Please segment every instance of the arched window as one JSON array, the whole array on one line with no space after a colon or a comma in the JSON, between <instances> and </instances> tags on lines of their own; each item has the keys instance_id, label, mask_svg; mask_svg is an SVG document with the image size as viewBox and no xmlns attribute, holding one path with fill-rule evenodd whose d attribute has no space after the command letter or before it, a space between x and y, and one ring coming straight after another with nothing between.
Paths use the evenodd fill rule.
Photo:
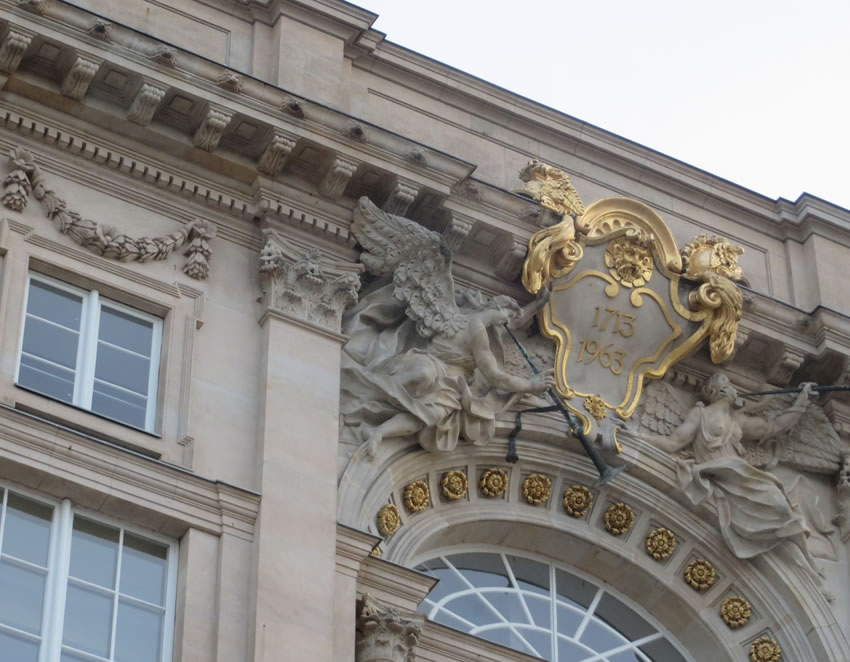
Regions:
<instances>
[{"instance_id":1,"label":"arched window","mask_svg":"<svg viewBox=\"0 0 850 662\"><path fill-rule=\"evenodd\" d=\"M525 653L556 662L690 662L691 658L649 619L604 588L555 564L504 553L476 552L450 554L422 563L418 569L440 580L420 606L420 611L434 621Z\"/></svg>"}]
</instances>

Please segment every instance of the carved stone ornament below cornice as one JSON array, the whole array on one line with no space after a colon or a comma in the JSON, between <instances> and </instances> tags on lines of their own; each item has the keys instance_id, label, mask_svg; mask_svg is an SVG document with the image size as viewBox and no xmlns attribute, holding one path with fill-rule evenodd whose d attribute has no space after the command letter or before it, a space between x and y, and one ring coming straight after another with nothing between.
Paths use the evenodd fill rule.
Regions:
<instances>
[{"instance_id":1,"label":"carved stone ornament below cornice","mask_svg":"<svg viewBox=\"0 0 850 662\"><path fill-rule=\"evenodd\" d=\"M355 650L356 662L414 662L416 645L423 626L424 619L421 615L405 614L396 608L380 605L368 594L360 600L356 626L357 641Z\"/></svg>"},{"instance_id":2,"label":"carved stone ornament below cornice","mask_svg":"<svg viewBox=\"0 0 850 662\"><path fill-rule=\"evenodd\" d=\"M169 255L185 244L189 244L184 254L188 259L183 268L184 273L193 279L206 279L209 274L209 262L211 254L209 242L216 234L215 226L206 221L196 220L165 236L133 238L112 227L84 218L78 213L68 209L65 201L58 197L54 191L47 188L45 179L29 150L14 148L9 152L10 170L3 182L2 204L13 211L22 212L27 206L30 193L40 202L47 218L57 224L59 232L68 236L81 246L103 257L125 262L130 261L144 262L167 259Z\"/></svg>"},{"instance_id":3,"label":"carved stone ornament below cornice","mask_svg":"<svg viewBox=\"0 0 850 662\"><path fill-rule=\"evenodd\" d=\"M363 270L363 265L339 261L331 262L317 249L299 250L272 230L264 230L266 242L260 254L259 273L263 294L263 300L266 306L335 333L340 332L342 314L347 307L357 302L361 283L359 275Z\"/></svg>"}]
</instances>

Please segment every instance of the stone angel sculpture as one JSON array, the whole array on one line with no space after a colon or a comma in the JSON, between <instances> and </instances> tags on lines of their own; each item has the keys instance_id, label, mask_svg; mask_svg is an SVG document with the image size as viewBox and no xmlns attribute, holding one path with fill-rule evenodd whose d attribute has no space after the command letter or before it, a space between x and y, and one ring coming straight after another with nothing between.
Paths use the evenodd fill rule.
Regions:
<instances>
[{"instance_id":1,"label":"stone angel sculpture","mask_svg":"<svg viewBox=\"0 0 850 662\"><path fill-rule=\"evenodd\" d=\"M440 236L409 219L383 212L363 196L355 210L352 232L364 250L360 257L368 273L376 277L358 304L343 317L343 331L349 338L343 349L341 396L345 443L366 443L371 458L383 439L413 437L428 451L450 451L462 440L475 445L487 444L494 435L496 417L524 395L543 393L553 384L552 375L526 376L511 374L504 368L503 324L521 327L545 304L548 292L524 308L508 296L487 297L472 291L456 291L451 272L452 254Z\"/></svg>"},{"instance_id":2,"label":"stone angel sculpture","mask_svg":"<svg viewBox=\"0 0 850 662\"><path fill-rule=\"evenodd\" d=\"M638 435L667 452L679 454L677 473L680 487L695 505L711 499L717 509L722 536L733 553L740 558L751 558L786 542L796 562L817 577L822 573L811 552L808 540L811 522L821 534L831 532L820 513L806 513L791 493L793 488L766 470L783 461L800 470L837 474L846 449L820 408L809 405L811 385L805 383L794 399L759 402L755 407L741 408L737 392L723 373L715 373L703 387L704 403L661 382L651 383L643 403ZM763 418L757 412L770 408L773 414Z\"/></svg>"}]
</instances>

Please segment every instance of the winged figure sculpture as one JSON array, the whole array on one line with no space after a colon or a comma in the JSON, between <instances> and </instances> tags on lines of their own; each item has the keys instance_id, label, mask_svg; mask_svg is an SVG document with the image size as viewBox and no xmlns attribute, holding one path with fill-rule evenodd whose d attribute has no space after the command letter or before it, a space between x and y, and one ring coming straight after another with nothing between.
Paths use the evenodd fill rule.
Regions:
<instances>
[{"instance_id":1,"label":"winged figure sculpture","mask_svg":"<svg viewBox=\"0 0 850 662\"><path fill-rule=\"evenodd\" d=\"M717 510L721 532L728 546L740 558L750 558L787 542L792 554L803 567L817 574L821 571L811 554L810 536L828 537L832 530L819 508L816 499L806 492L805 481L800 475L791 481L784 481L769 471L781 463L800 471L837 475L849 449L833 429L822 409L810 401L810 386L804 383L798 395L774 397L743 407L736 391L725 375L716 372L703 387L701 401L696 395L681 391L664 382L652 382L647 389L641 410L638 435L662 449L678 456L677 473L680 487L694 504L711 501ZM827 559L829 554L817 554Z\"/></svg>"},{"instance_id":2,"label":"winged figure sculpture","mask_svg":"<svg viewBox=\"0 0 850 662\"><path fill-rule=\"evenodd\" d=\"M343 317L343 331L349 338L343 349L341 394L344 429L343 440L356 445L364 443L372 457L383 439L411 437L428 451L453 450L461 439L473 444L487 444L494 435L496 417L525 394L545 392L552 383L551 375L531 376L511 374L504 368L505 354L501 336L504 323L520 328L545 304L548 292L524 308L508 296L488 297L476 291L456 289L451 273L452 255L440 235L408 219L384 212L363 196L355 210L352 231L363 250L360 259L374 279L357 305Z\"/></svg>"}]
</instances>

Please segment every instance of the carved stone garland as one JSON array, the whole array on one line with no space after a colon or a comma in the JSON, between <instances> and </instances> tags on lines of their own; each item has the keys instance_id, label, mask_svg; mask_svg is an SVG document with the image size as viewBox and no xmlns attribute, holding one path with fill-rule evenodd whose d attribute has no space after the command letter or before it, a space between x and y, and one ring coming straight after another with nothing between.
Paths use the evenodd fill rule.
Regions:
<instances>
[{"instance_id":1,"label":"carved stone garland","mask_svg":"<svg viewBox=\"0 0 850 662\"><path fill-rule=\"evenodd\" d=\"M415 648L424 623L424 616L403 614L399 609L382 605L366 594L360 602L357 619L355 653L356 662L415 662Z\"/></svg>"},{"instance_id":2,"label":"carved stone garland","mask_svg":"<svg viewBox=\"0 0 850 662\"><path fill-rule=\"evenodd\" d=\"M209 261L211 254L209 242L215 235L215 227L207 221L197 220L165 236L133 238L112 227L82 218L80 214L67 208L66 202L45 186L44 176L28 150L13 147L9 154L11 170L3 181L4 191L0 202L12 211L22 212L27 206L30 192L40 202L48 219L57 224L59 232L68 236L80 245L94 253L114 260L143 262L165 260L173 252L188 242L188 246L184 254L188 259L182 270L186 275L195 279L206 279L209 274Z\"/></svg>"}]
</instances>

